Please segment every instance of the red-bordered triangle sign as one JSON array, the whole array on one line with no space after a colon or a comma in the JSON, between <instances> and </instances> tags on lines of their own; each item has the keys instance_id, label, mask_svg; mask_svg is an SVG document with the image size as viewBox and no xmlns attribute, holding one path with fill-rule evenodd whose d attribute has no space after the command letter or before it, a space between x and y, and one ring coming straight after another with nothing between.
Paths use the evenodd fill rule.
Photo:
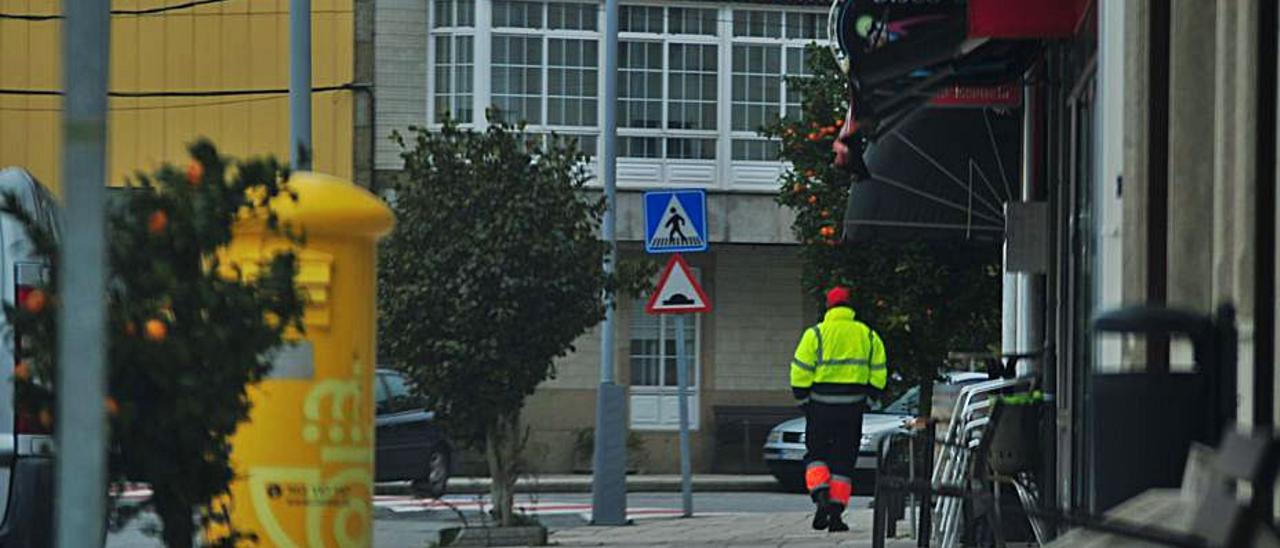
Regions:
<instances>
[{"instance_id":1,"label":"red-bordered triangle sign","mask_svg":"<svg viewBox=\"0 0 1280 548\"><path fill-rule=\"evenodd\" d=\"M711 303L693 275L689 267L680 254L673 254L665 268L655 289L646 306L646 312L651 315L701 313L711 311Z\"/></svg>"}]
</instances>

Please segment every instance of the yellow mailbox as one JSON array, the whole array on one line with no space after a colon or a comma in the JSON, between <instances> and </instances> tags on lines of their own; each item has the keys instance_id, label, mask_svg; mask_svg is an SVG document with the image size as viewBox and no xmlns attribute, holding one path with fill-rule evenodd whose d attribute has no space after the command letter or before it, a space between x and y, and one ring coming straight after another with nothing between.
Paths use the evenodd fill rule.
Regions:
<instances>
[{"instance_id":1,"label":"yellow mailbox","mask_svg":"<svg viewBox=\"0 0 1280 548\"><path fill-rule=\"evenodd\" d=\"M228 503L232 525L239 531L256 533L262 546L321 548L371 546L372 516L374 417L373 385L375 369L376 240L390 231L395 221L390 210L372 194L346 181L317 173L294 173L287 185L298 197L298 202L282 197L272 204L281 221L305 232L305 243L301 248L265 229L263 219L249 219L239 224L224 260L239 266L246 276L253 276L263 260L281 249L294 249L299 261L298 283L308 296L305 338L273 355L273 374L249 393L253 404L249 422L241 426L234 438L232 460L237 474Z\"/></svg>"}]
</instances>

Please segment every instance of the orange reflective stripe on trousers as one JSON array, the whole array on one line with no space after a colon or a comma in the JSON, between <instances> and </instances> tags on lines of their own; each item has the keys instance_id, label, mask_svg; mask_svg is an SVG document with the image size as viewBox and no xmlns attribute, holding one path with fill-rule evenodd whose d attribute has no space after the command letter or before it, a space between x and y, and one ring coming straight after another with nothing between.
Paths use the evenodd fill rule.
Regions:
<instances>
[{"instance_id":1,"label":"orange reflective stripe on trousers","mask_svg":"<svg viewBox=\"0 0 1280 548\"><path fill-rule=\"evenodd\" d=\"M836 475L831 478L830 492L831 500L836 503L847 506L850 500L852 493L852 488L851 479L844 476Z\"/></svg>"},{"instance_id":2,"label":"orange reflective stripe on trousers","mask_svg":"<svg viewBox=\"0 0 1280 548\"><path fill-rule=\"evenodd\" d=\"M807 467L805 475L807 489L812 492L822 488L827 488L831 479L831 475L830 470L824 462L819 461L815 461L810 463Z\"/></svg>"}]
</instances>

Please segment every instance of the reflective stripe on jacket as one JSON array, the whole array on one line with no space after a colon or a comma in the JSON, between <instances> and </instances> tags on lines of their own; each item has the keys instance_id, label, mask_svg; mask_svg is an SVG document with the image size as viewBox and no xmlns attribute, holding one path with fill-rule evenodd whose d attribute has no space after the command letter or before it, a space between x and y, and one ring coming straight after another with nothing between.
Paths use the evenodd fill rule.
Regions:
<instances>
[{"instance_id":1,"label":"reflective stripe on jacket","mask_svg":"<svg viewBox=\"0 0 1280 548\"><path fill-rule=\"evenodd\" d=\"M854 311L848 307L835 307L827 312L822 323L805 331L796 350L790 368L790 382L797 399L834 404L855 403L863 399L869 390L884 390L887 380L887 358L881 338L868 326L854 319Z\"/></svg>"}]
</instances>

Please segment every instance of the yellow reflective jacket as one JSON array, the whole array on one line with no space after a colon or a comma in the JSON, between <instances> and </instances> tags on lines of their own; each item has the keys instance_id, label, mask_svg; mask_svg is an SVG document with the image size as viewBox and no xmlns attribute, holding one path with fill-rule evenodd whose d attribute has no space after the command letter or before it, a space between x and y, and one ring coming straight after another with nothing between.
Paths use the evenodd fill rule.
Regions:
<instances>
[{"instance_id":1,"label":"yellow reflective jacket","mask_svg":"<svg viewBox=\"0 0 1280 548\"><path fill-rule=\"evenodd\" d=\"M805 331L795 352L790 368L790 381L795 397L803 403L812 401L829 404L851 404L864 400L867 394L884 389L887 381L887 358L882 340L871 328L855 319L852 308L840 306L829 310L821 323Z\"/></svg>"}]
</instances>

